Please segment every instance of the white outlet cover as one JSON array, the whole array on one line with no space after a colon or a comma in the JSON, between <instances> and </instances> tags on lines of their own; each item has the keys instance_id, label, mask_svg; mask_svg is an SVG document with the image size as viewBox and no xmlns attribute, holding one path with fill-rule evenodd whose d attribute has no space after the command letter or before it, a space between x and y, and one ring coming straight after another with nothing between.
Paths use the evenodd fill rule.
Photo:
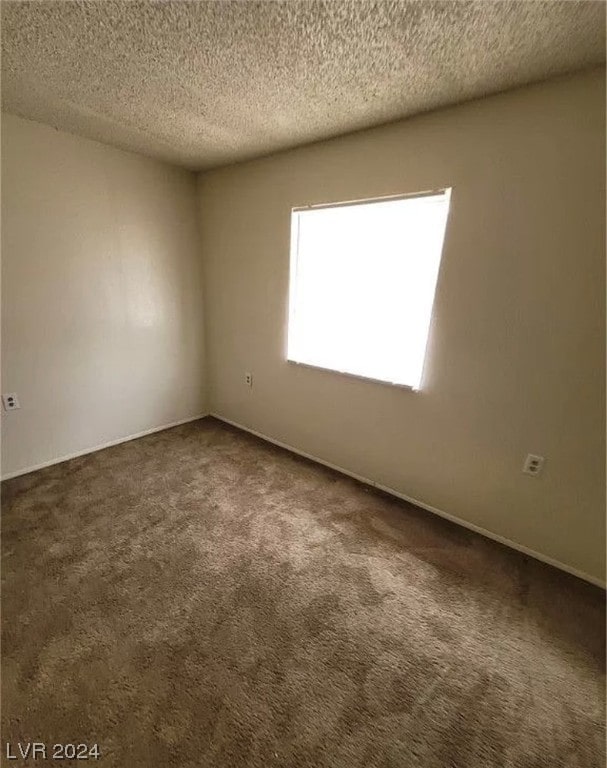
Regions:
<instances>
[{"instance_id":1,"label":"white outlet cover","mask_svg":"<svg viewBox=\"0 0 607 768\"><path fill-rule=\"evenodd\" d=\"M537 476L542 470L545 459L543 456L536 455L532 454L528 454L525 460L522 471L526 474L533 476Z\"/></svg>"},{"instance_id":2,"label":"white outlet cover","mask_svg":"<svg viewBox=\"0 0 607 768\"><path fill-rule=\"evenodd\" d=\"M2 399L5 410L8 411L18 409L20 408L20 404L16 393L8 393L2 395Z\"/></svg>"}]
</instances>

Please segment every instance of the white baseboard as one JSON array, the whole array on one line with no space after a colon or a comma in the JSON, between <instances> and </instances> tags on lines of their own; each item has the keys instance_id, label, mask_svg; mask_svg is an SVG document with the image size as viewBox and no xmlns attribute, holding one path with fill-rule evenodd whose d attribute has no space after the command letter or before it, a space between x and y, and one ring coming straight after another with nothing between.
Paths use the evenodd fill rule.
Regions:
<instances>
[{"instance_id":1,"label":"white baseboard","mask_svg":"<svg viewBox=\"0 0 607 768\"><path fill-rule=\"evenodd\" d=\"M320 464L414 505L448 520L528 556L559 569L594 585L606 589L606 583L593 576L491 531L475 524L462 519L419 500L414 498L336 465L322 459L223 416L212 411L209 415L232 426L247 432L275 445Z\"/></svg>"},{"instance_id":2,"label":"white baseboard","mask_svg":"<svg viewBox=\"0 0 607 768\"><path fill-rule=\"evenodd\" d=\"M39 470L62 462L98 451L151 434L194 421L204 418L210 414L204 413L152 428L107 442L102 444L72 453L35 465L5 474L1 479L2 481L7 480Z\"/></svg>"}]
</instances>

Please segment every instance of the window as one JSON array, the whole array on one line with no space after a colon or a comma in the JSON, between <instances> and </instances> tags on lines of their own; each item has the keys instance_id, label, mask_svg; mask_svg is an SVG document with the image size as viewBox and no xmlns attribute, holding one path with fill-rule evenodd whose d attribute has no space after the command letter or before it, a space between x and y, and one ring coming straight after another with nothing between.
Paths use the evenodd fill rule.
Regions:
<instances>
[{"instance_id":1,"label":"window","mask_svg":"<svg viewBox=\"0 0 607 768\"><path fill-rule=\"evenodd\" d=\"M432 309L448 213L451 189L438 192L398 198L296 209L292 210L288 357L291 361L419 389L421 380Z\"/></svg>"}]
</instances>

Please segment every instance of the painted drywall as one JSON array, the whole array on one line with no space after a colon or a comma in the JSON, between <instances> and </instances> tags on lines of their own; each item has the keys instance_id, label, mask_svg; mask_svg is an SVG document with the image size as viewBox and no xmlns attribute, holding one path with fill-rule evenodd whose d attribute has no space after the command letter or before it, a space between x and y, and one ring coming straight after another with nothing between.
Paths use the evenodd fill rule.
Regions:
<instances>
[{"instance_id":1,"label":"painted drywall","mask_svg":"<svg viewBox=\"0 0 607 768\"><path fill-rule=\"evenodd\" d=\"M210 408L219 415L430 505L600 580L604 579L605 454L605 155L605 76L602 68L199 176ZM412 192L453 186L452 203L435 303L422 391L416 392L286 363L290 208L294 206ZM520 472L527 452L547 457L542 475L532 478ZM252 371L254 387L245 386L244 371Z\"/></svg>"},{"instance_id":2,"label":"painted drywall","mask_svg":"<svg viewBox=\"0 0 607 768\"><path fill-rule=\"evenodd\" d=\"M2 414L2 472L4 476L205 412L202 292L195 177L187 171L5 114L2 118L2 392L18 392L22 409Z\"/></svg>"}]
</instances>

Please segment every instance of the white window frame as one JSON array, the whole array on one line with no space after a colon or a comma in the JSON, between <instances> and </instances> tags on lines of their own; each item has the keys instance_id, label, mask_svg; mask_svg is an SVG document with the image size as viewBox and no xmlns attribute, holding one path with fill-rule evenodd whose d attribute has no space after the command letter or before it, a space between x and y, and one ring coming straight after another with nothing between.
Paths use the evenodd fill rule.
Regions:
<instances>
[{"instance_id":1,"label":"white window frame","mask_svg":"<svg viewBox=\"0 0 607 768\"><path fill-rule=\"evenodd\" d=\"M353 200L349 201L321 203L292 207L291 214L289 290L286 349L285 360L291 364L338 374L415 392L419 392L422 388L433 316L435 296L444 254L450 210L452 187L443 188L412 193ZM438 259L437 271L428 319L428 327L425 342L422 370L418 386L370 376L299 360L289 356L290 336L294 327L296 303L295 298L297 283L296 275L297 271L299 231L299 218L296 214L302 212L321 209L345 207L403 200L412 200L427 197L439 197L446 197L447 207L444 234Z\"/></svg>"}]
</instances>

